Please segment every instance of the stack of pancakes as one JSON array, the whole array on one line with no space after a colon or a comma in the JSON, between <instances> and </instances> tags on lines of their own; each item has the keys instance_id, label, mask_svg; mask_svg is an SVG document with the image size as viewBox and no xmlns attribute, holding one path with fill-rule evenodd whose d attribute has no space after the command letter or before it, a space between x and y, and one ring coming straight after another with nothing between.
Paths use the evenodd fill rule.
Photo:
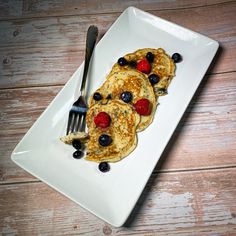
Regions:
<instances>
[{"instance_id":1,"label":"stack of pancakes","mask_svg":"<svg viewBox=\"0 0 236 236\"><path fill-rule=\"evenodd\" d=\"M153 119L158 101L158 97L165 94L169 84L175 73L175 65L172 59L166 54L164 50L160 48L156 49L148 48L144 48L124 56L127 62L135 62L137 63L145 58L148 52L150 52L154 55L154 59L151 65L151 70L149 74L143 73L128 64L122 66L117 63L115 63L102 86L94 92L101 94L101 99L98 101L94 99L93 94L90 98L89 103L89 107L86 118L86 122L88 127L89 138L87 144L87 152L86 159L91 161L100 162L115 162L120 160L126 156L134 150L137 144L137 132L142 131L150 125ZM134 108L134 104L141 99L148 99L151 105L151 112L147 115L139 115ZM105 128L97 127L94 122L94 117L100 112L106 112L110 117L110 125ZM98 141L101 134L106 134L110 136L112 140L111 144L107 146L101 146ZM132 101L125 103L121 98L121 93L128 90L132 95ZM156 74L159 78L159 82L153 85L149 81L148 76L151 74Z\"/></svg>"}]
</instances>

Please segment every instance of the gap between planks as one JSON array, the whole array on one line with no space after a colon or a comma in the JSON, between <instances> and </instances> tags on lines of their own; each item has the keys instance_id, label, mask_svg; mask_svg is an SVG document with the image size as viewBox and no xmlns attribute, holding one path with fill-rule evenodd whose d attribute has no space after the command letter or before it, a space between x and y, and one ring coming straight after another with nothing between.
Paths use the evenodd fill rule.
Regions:
<instances>
[{"instance_id":1,"label":"gap between planks","mask_svg":"<svg viewBox=\"0 0 236 236\"><path fill-rule=\"evenodd\" d=\"M112 11L114 12L109 12L91 13L71 14L67 14L63 15L61 14L38 16L28 15L30 16L11 17L0 19L0 22L3 21L11 20L12 21L36 19L48 18L53 17L64 17L83 16L90 16L99 15L116 14L120 14L124 11ZM232 1L227 1L219 3L215 3L203 5L196 6L182 7L177 8L173 9L172 8L156 9L143 8L143 11L154 12L174 11L183 10L193 9L207 7L216 6L220 5L219 6L227 4L233 3L236 1L234 0L230 0Z\"/></svg>"},{"instance_id":2,"label":"gap between planks","mask_svg":"<svg viewBox=\"0 0 236 236\"><path fill-rule=\"evenodd\" d=\"M16 90L26 89L30 89L33 88L31 89L40 88L38 89L42 88L55 87L61 87L65 86L65 83L61 83L56 84L44 84L46 85L41 84L35 85L35 84L33 85L19 86L8 88L10 87L0 88L0 93L1 91Z\"/></svg>"}]
</instances>

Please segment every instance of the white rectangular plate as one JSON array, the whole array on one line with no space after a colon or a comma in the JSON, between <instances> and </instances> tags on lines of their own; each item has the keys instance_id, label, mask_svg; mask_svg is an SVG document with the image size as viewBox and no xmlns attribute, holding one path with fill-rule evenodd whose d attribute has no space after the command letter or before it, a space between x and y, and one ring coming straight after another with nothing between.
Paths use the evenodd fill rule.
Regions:
<instances>
[{"instance_id":1,"label":"white rectangular plate","mask_svg":"<svg viewBox=\"0 0 236 236\"><path fill-rule=\"evenodd\" d=\"M174 24L133 7L128 7L120 16L100 41L96 47L91 68L89 74L90 94L102 84L111 68L118 58L128 53L144 47L156 48L161 47L170 55L178 51L183 57L183 61L177 64L176 74L168 90L169 94L159 99L159 105L153 122L146 130L138 134L138 146L130 155L120 162L111 164L111 171L102 174L97 167L97 163L73 159L72 154L74 150L71 146L62 143L58 138L65 135L68 112L73 102L77 97L80 84L83 65L81 65L68 82L19 143L13 152L11 157L13 161L33 175L65 195L83 207L112 225L117 226L123 225L137 201L152 172L186 108L201 81L219 46L217 42L199 34Z\"/></svg>"}]
</instances>

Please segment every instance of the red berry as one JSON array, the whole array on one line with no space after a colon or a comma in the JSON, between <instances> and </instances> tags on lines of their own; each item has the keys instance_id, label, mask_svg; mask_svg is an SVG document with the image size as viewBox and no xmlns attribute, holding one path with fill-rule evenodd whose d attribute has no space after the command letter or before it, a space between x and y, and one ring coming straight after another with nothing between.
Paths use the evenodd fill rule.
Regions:
<instances>
[{"instance_id":1,"label":"red berry","mask_svg":"<svg viewBox=\"0 0 236 236\"><path fill-rule=\"evenodd\" d=\"M149 74L151 70L151 68L150 64L147 59L144 59L140 61L137 63L136 69L144 73Z\"/></svg>"},{"instance_id":2,"label":"red berry","mask_svg":"<svg viewBox=\"0 0 236 236\"><path fill-rule=\"evenodd\" d=\"M141 99L137 101L134 105L134 107L137 113L144 116L150 115L152 106L151 105L150 101L149 100L144 98L145 99Z\"/></svg>"},{"instance_id":3,"label":"red berry","mask_svg":"<svg viewBox=\"0 0 236 236\"><path fill-rule=\"evenodd\" d=\"M105 112L99 112L94 118L94 122L97 127L104 128L108 127L110 124L110 120L111 122L110 116Z\"/></svg>"}]
</instances>

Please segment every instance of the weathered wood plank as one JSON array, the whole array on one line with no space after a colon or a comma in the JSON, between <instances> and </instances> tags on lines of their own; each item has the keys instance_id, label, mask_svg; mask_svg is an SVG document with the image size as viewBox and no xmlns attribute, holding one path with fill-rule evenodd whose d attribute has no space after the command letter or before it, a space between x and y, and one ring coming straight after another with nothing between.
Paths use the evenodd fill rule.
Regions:
<instances>
[{"instance_id":1,"label":"weathered wood plank","mask_svg":"<svg viewBox=\"0 0 236 236\"><path fill-rule=\"evenodd\" d=\"M59 193L42 183L38 183L11 185L1 185L0 188L0 234L31 235L76 235L80 234L93 235L152 235L155 233L159 235L210 235L223 234L227 235L236 233L236 204L235 200L236 192L236 173L235 168L233 169L171 173L153 174L131 216L125 225L125 227L117 228L112 227L83 209Z\"/></svg>"},{"instance_id":2,"label":"weathered wood plank","mask_svg":"<svg viewBox=\"0 0 236 236\"><path fill-rule=\"evenodd\" d=\"M70 15L93 14L99 14L117 12L121 12L125 9L130 6L134 6L140 8L144 10L156 10L177 9L182 8L203 7L211 5L220 4L231 1L229 0L197 0L192 1L182 0L169 1L157 0L159 1L151 0L147 1L141 0L124 1L124 0L117 2L111 2L107 0L91 1L93 0L81 1L71 0L67 1L63 0L46 1L24 0L6 0L4 1L0 1L0 19L18 18L27 17L40 17L60 15Z\"/></svg>"},{"instance_id":3,"label":"weathered wood plank","mask_svg":"<svg viewBox=\"0 0 236 236\"><path fill-rule=\"evenodd\" d=\"M35 121L38 117L45 109L60 90L62 86L55 86L51 87L46 87L34 88L22 89L6 90L2 90L0 94L0 99L1 121L1 127L0 134L5 135L8 133L14 134L15 133L20 133L25 132L25 129L29 128Z\"/></svg>"},{"instance_id":4,"label":"weathered wood plank","mask_svg":"<svg viewBox=\"0 0 236 236\"><path fill-rule=\"evenodd\" d=\"M13 163L10 157L13 150L17 144L22 138L24 134L7 135L5 136L1 134L0 137L0 184L3 183L14 183L21 182L34 181L37 179L36 178L16 165L17 164Z\"/></svg>"},{"instance_id":5,"label":"weathered wood plank","mask_svg":"<svg viewBox=\"0 0 236 236\"><path fill-rule=\"evenodd\" d=\"M24 135L24 133L18 133L14 135L5 135L1 134L0 137L0 184L5 183L12 183L21 182L34 181L37 179L36 178L25 171L14 163L12 161L10 158L11 154L13 150L17 144L22 138Z\"/></svg>"},{"instance_id":6,"label":"weathered wood plank","mask_svg":"<svg viewBox=\"0 0 236 236\"><path fill-rule=\"evenodd\" d=\"M17 18L22 16L23 4L23 0L1 0L0 3L0 19L6 19L14 17L14 18L17 17Z\"/></svg>"},{"instance_id":7,"label":"weathered wood plank","mask_svg":"<svg viewBox=\"0 0 236 236\"><path fill-rule=\"evenodd\" d=\"M26 0L24 5L23 14L27 16L36 16L34 15L41 16L55 15L84 14L96 14L112 12L121 12L130 6L134 6L141 9L148 10L154 10L177 9L182 8L203 7L220 3L224 3L228 1L219 0L215 1L211 0L206 2L202 0L200 1L195 0L190 2L185 0L183 1L175 1L151 0L145 1L147 0L136 1L138 0L127 1L123 0L118 2L112 2L112 3L108 0L91 1L79 2L75 0L63 1L65 0L59 0L52 2L40 2L36 1Z\"/></svg>"},{"instance_id":8,"label":"weathered wood plank","mask_svg":"<svg viewBox=\"0 0 236 236\"><path fill-rule=\"evenodd\" d=\"M55 87L43 88L21 89L10 90L0 91L0 109L1 113L0 118L0 162L0 182L13 182L30 181L35 179L35 178L18 167L11 161L10 156L14 148L24 135L26 132L32 125L49 104L52 99L54 98L61 88L61 86L53 86Z\"/></svg>"},{"instance_id":9,"label":"weathered wood plank","mask_svg":"<svg viewBox=\"0 0 236 236\"><path fill-rule=\"evenodd\" d=\"M185 114L160 160L158 166L158 171L166 171L208 168L227 166L236 166L236 110L236 90L235 77L236 73L227 73L225 74L214 75L205 77L201 85L189 106ZM10 155L14 147L19 141L61 88L61 86L54 86L52 87L30 88L25 89L3 90L0 93L0 106L1 114L0 137L0 151L1 155L0 162L0 180L2 183L7 182L18 182L31 180L35 178L27 174L13 163L10 159Z\"/></svg>"},{"instance_id":10,"label":"weathered wood plank","mask_svg":"<svg viewBox=\"0 0 236 236\"><path fill-rule=\"evenodd\" d=\"M85 16L55 17L43 19L35 19L7 21L0 22L0 52L1 56L0 73L0 87L3 88L44 85L61 84L65 83L79 65L83 62L84 54L85 32L90 24L97 24L102 34L106 32L110 25L115 21L119 14L112 14L93 15ZM221 48L215 61L214 65L209 72L216 73L231 71L235 71L236 65L235 55L236 53L236 17L235 13L236 9L236 2L224 4L220 7L216 5L203 8L199 8L163 11L150 11L154 14L184 26L213 38L221 43Z\"/></svg>"}]
</instances>

